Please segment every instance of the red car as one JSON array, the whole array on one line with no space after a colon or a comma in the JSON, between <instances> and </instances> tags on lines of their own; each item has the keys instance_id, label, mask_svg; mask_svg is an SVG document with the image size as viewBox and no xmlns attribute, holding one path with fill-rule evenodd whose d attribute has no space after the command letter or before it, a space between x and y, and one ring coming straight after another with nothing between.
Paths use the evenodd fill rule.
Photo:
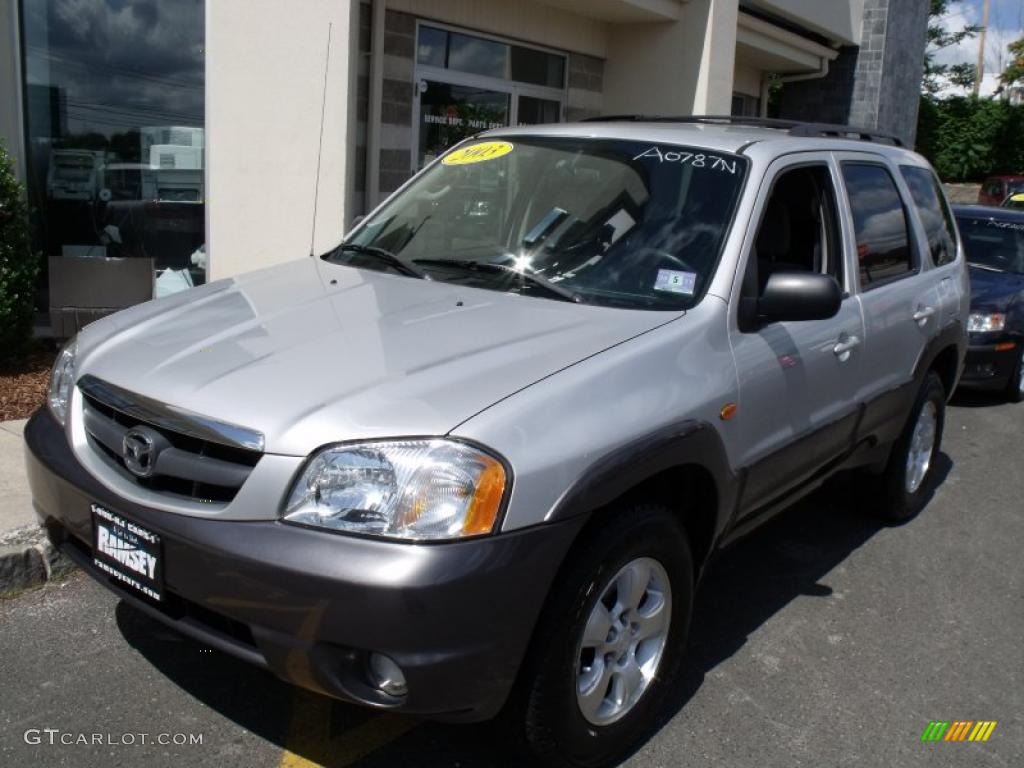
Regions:
<instances>
[{"instance_id":1,"label":"red car","mask_svg":"<svg viewBox=\"0 0 1024 768\"><path fill-rule=\"evenodd\" d=\"M1024 192L1024 175L1003 175L999 176L993 176L986 179L979 190L978 201L979 205L999 206L1012 194Z\"/></svg>"}]
</instances>

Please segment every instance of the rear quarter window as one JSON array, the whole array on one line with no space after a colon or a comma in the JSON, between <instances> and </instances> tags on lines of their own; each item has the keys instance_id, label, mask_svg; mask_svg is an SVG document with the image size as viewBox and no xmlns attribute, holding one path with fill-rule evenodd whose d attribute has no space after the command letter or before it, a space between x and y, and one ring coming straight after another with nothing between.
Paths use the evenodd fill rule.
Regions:
<instances>
[{"instance_id":1,"label":"rear quarter window","mask_svg":"<svg viewBox=\"0 0 1024 768\"><path fill-rule=\"evenodd\" d=\"M914 166L902 165L900 171L910 191L914 204L925 230L930 253L934 264L939 266L953 262L956 258L957 248L957 236L955 223L935 174L928 169Z\"/></svg>"},{"instance_id":2,"label":"rear quarter window","mask_svg":"<svg viewBox=\"0 0 1024 768\"><path fill-rule=\"evenodd\" d=\"M905 209L894 180L887 168L873 163L843 162L842 173L850 204L854 225L861 288L866 290L909 274L915 270Z\"/></svg>"}]
</instances>

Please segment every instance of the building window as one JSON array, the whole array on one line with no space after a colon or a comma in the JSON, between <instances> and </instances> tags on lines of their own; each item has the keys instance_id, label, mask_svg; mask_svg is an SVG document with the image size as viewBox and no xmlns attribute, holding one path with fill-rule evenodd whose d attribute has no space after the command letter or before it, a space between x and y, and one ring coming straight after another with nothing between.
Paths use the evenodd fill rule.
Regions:
<instances>
[{"instance_id":1,"label":"building window","mask_svg":"<svg viewBox=\"0 0 1024 768\"><path fill-rule=\"evenodd\" d=\"M481 131L511 125L529 125L561 121L564 102L567 61L564 55L422 23L418 28L416 52L418 116L415 127L418 134L417 167L422 167L459 141Z\"/></svg>"},{"instance_id":2,"label":"building window","mask_svg":"<svg viewBox=\"0 0 1024 768\"><path fill-rule=\"evenodd\" d=\"M738 117L756 117L760 116L760 99L756 97L741 93L734 92L732 97L731 108L731 115Z\"/></svg>"},{"instance_id":3,"label":"building window","mask_svg":"<svg viewBox=\"0 0 1024 768\"><path fill-rule=\"evenodd\" d=\"M90 259L107 304L132 303L148 293L163 294L205 281L204 220L204 0L22 0L22 32L28 181L35 246L49 258L48 265L58 271L68 266L67 259ZM77 260L68 270L76 275L77 286L55 274L42 288L52 307L93 308L96 287L81 284L82 262ZM123 260L142 260L151 267L147 272L140 263L102 267Z\"/></svg>"}]
</instances>

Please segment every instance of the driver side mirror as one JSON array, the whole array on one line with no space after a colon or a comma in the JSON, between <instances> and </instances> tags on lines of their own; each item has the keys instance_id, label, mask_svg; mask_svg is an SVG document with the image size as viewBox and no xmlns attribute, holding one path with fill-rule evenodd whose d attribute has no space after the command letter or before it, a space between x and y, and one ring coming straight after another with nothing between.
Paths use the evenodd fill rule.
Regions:
<instances>
[{"instance_id":1,"label":"driver side mirror","mask_svg":"<svg viewBox=\"0 0 1024 768\"><path fill-rule=\"evenodd\" d=\"M822 320L834 317L839 311L842 300L842 290L834 277L810 272L776 272L769 277L765 287L757 301L757 314L759 319L766 322Z\"/></svg>"}]
</instances>

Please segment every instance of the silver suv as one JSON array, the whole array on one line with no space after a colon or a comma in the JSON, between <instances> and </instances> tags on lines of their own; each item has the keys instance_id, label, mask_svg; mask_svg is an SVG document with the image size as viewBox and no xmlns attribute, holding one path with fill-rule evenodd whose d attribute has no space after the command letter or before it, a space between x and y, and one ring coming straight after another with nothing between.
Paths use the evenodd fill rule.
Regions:
<instances>
[{"instance_id":1,"label":"silver suv","mask_svg":"<svg viewBox=\"0 0 1024 768\"><path fill-rule=\"evenodd\" d=\"M370 707L450 720L482 720L503 712L542 763L593 766L614 762L644 737L664 696L678 682L696 587L712 554L845 467L865 470L871 510L898 521L914 516L932 492L947 397L955 388L966 349L967 275L953 218L934 173L921 157L868 132L793 124L753 125L718 118L624 119L492 131L461 143L412 179L328 253L211 284L97 321L67 345L54 368L49 403L26 428L28 469L37 510L52 539L96 579L141 610L210 646L262 666L292 683Z\"/></svg>"}]
</instances>

